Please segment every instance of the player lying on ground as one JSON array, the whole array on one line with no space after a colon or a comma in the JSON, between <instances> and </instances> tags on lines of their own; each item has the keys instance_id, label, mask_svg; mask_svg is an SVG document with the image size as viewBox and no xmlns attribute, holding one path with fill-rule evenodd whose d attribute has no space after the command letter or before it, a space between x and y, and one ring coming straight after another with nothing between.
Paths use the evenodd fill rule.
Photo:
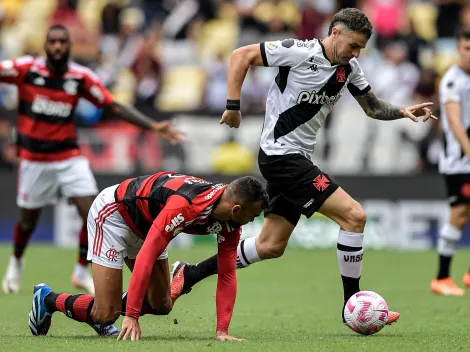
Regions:
<instances>
[{"instance_id":1,"label":"player lying on ground","mask_svg":"<svg viewBox=\"0 0 470 352\"><path fill-rule=\"evenodd\" d=\"M337 255L344 293L344 303L355 293L361 290L359 284L362 270L363 248L363 237L366 215L362 206L336 184L330 177L311 162L316 136L332 107L347 87L370 118L387 121L405 118L413 120L435 118L428 107L433 103L425 103L405 108L396 107L377 98L372 91L356 59L372 34L372 26L365 14L356 9L343 9L334 16L330 25L328 37L322 40L301 41L293 39L250 45L237 49L232 55L228 74L227 107L220 122L237 129L241 123L240 102L240 91L247 71L251 65L279 67L279 73L271 86L266 103L266 114L261 138L258 162L262 174L268 183L266 188L271 201L259 236L242 240L237 249L237 265L242 268L259 261L279 257L284 253L289 239L301 215L309 217L317 211L336 222L340 227L337 244ZM173 301L182 293L187 293L195 283L218 271L217 257L213 256L195 266L177 263L173 276L172 291ZM398 320L399 313L389 312L388 323Z\"/></svg>"},{"instance_id":2,"label":"player lying on ground","mask_svg":"<svg viewBox=\"0 0 470 352\"><path fill-rule=\"evenodd\" d=\"M13 60L7 60L0 63L0 82L17 85L19 94L18 143L19 168L17 204L20 209L20 219L15 227L13 238L14 250L1 285L5 293L17 293L20 288L20 281L23 265L23 255L32 233L35 229L43 207L56 201L59 193L73 202L83 220L83 226L79 235L79 257L72 276L72 284L93 294L94 290L92 280L88 271L86 257L88 245L85 225L89 209L98 192L98 188L87 159L81 155L77 139L73 113L80 97L86 99L98 107L105 109L105 114L127 121L142 128L155 131L160 137L172 142L181 141L181 133L172 128L170 121L156 122L138 112L135 108L117 103L95 74L90 70L69 60L71 49L70 35L67 29L59 24L49 28L44 49L47 58L24 57Z\"/></svg>"},{"instance_id":3,"label":"player lying on ground","mask_svg":"<svg viewBox=\"0 0 470 352\"><path fill-rule=\"evenodd\" d=\"M218 250L218 278L216 298L217 314L217 340L239 340L227 334L236 296L236 266L237 248L240 238L241 226L253 221L268 204L268 196L261 183L253 177L242 177L229 184L214 184L198 178L169 172L162 173L130 179L102 191L94 201L88 216L88 234L89 240L88 259L92 261L92 272L96 292L95 296L84 294L73 295L53 292L45 283L34 287L33 305L29 317L29 325L33 335L46 335L50 327L52 314L58 310L75 320L90 324L101 336L119 333L113 325L121 313L125 314L119 339L129 337L133 340L140 340L141 334L138 319L143 314L166 315L172 310L173 303L170 296L170 282L166 248L170 241L180 232L195 234L217 234ZM122 268L125 261L132 273L128 292L122 293Z\"/></svg>"},{"instance_id":4,"label":"player lying on ground","mask_svg":"<svg viewBox=\"0 0 470 352\"><path fill-rule=\"evenodd\" d=\"M450 208L450 215L447 222L440 231L437 243L437 251L439 255L439 266L437 275L431 282L431 289L435 294L461 296L465 293L455 282L450 275L450 268L452 259L460 243L463 228L468 222L470 215L470 139L468 133L470 126L470 75L470 31L462 31L457 35L459 63L450 67L441 80L439 90L441 109L442 126L445 138L444 151L440 154L439 169L445 180ZM466 271L462 279L464 286L470 287L470 271Z\"/></svg>"}]
</instances>

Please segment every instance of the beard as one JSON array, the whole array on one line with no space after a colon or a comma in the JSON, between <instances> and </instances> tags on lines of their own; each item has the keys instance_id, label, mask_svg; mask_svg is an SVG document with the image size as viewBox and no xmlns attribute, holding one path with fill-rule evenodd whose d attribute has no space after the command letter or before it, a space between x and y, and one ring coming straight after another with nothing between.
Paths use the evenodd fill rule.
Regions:
<instances>
[{"instance_id":1,"label":"beard","mask_svg":"<svg viewBox=\"0 0 470 352\"><path fill-rule=\"evenodd\" d=\"M55 59L54 56L54 55L48 53L47 55L47 59L50 64L53 68L60 68L64 66L68 63L70 54L70 51L66 51L63 56L59 59Z\"/></svg>"}]
</instances>

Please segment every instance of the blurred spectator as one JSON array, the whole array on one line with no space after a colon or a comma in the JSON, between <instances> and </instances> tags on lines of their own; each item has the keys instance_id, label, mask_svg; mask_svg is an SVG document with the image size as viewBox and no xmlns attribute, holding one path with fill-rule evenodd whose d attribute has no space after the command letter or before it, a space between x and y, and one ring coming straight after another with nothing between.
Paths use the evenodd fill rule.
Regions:
<instances>
[{"instance_id":1,"label":"blurred spectator","mask_svg":"<svg viewBox=\"0 0 470 352\"><path fill-rule=\"evenodd\" d=\"M255 161L256 159L254 153L249 149L236 142L234 137L232 134L227 142L215 148L212 154L212 159L211 157L213 172L225 175L232 175L249 174L253 172L255 165Z\"/></svg>"},{"instance_id":2,"label":"blurred spectator","mask_svg":"<svg viewBox=\"0 0 470 352\"><path fill-rule=\"evenodd\" d=\"M0 169L12 169L14 164L16 163L16 148L13 142L11 137L12 133L12 127L9 121L5 120L0 120Z\"/></svg>"},{"instance_id":3,"label":"blurred spectator","mask_svg":"<svg viewBox=\"0 0 470 352\"><path fill-rule=\"evenodd\" d=\"M225 109L226 104L227 82L228 68L227 64L223 55L219 53L216 58L216 61L212 64L206 69L207 73L207 80L204 99L205 105L210 112L221 114Z\"/></svg>"},{"instance_id":4,"label":"blurred spectator","mask_svg":"<svg viewBox=\"0 0 470 352\"><path fill-rule=\"evenodd\" d=\"M437 5L438 15L436 22L437 32L438 38L452 38L455 36L460 24L460 13L462 6L466 1L464 0L436 0L434 1Z\"/></svg>"}]
</instances>

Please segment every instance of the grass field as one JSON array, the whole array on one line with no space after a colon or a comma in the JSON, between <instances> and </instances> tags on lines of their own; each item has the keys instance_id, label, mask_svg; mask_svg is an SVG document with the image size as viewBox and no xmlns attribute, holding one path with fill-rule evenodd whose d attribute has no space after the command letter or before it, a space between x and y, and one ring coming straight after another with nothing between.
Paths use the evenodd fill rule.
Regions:
<instances>
[{"instance_id":1,"label":"grass field","mask_svg":"<svg viewBox=\"0 0 470 352\"><path fill-rule=\"evenodd\" d=\"M214 341L215 311L215 277L196 286L192 293L181 298L170 315L163 317L144 316L140 321L144 340L138 343L129 341L117 341L112 338L100 338L87 326L68 319L60 313L55 314L49 335L44 337L32 337L27 324L33 284L45 281L57 292L74 292L68 280L77 252L46 247L33 247L28 250L22 290L19 294L7 296L1 293L0 351L51 351L56 350L79 351L132 351L136 350L183 351L217 350L226 351L299 351L413 350L470 350L468 338L470 309L469 297L436 297L429 292L429 281L435 271L436 257L434 252L416 253L366 252L363 271L362 288L376 291L383 295L391 309L400 311L403 315L398 323L385 328L376 335L367 337L357 335L342 325L340 318L342 291L334 250L314 251L288 250L283 259L260 263L238 273L239 287L236 307L231 326L231 334L248 339L241 344ZM190 261L201 259L213 252L213 248L205 247L186 251L171 250L170 260L182 259ZM462 251L457 254L453 269L459 282L470 261L470 252ZM0 247L0 267L2 276L10 251L9 247ZM116 325L120 328L121 320Z\"/></svg>"}]
</instances>

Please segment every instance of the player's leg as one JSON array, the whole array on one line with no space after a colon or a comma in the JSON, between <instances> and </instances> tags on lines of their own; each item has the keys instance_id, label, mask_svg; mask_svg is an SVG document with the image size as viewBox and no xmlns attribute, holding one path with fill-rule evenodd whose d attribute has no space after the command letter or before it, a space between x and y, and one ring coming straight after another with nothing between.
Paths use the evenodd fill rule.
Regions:
<instances>
[{"instance_id":1,"label":"player's leg","mask_svg":"<svg viewBox=\"0 0 470 352\"><path fill-rule=\"evenodd\" d=\"M61 293L53 292L47 284L39 284L34 287L34 292L32 309L29 315L29 324L32 334L36 336L41 335L47 335L51 322L52 314L58 311L61 312L69 318L79 322L88 324L101 336L117 335L118 331L112 324L119 318L121 307L122 277L122 269L110 268L97 264L93 264L92 268L96 294L95 296L88 294L79 294Z\"/></svg>"},{"instance_id":2,"label":"player's leg","mask_svg":"<svg viewBox=\"0 0 470 352\"><path fill-rule=\"evenodd\" d=\"M450 273L451 262L456 251L459 245L462 234L462 230L468 220L469 216L470 206L467 204L457 204L450 207L450 215L448 221L441 229L439 233L439 237L437 243L437 250L439 257L439 266L437 276L431 281L431 288L432 292L442 295L447 295L460 296L464 295L464 290L458 287L454 280L451 278ZM464 281L468 275L464 275Z\"/></svg>"},{"instance_id":3,"label":"player's leg","mask_svg":"<svg viewBox=\"0 0 470 352\"><path fill-rule=\"evenodd\" d=\"M23 256L31 236L37 225L43 207L53 202L57 194L58 189L55 180L56 175L53 169L48 163L41 163L22 160L19 165L17 185L17 202L20 212L20 218L14 229L13 242L14 251L12 257L10 258L6 273L2 282L3 289L5 293L15 293L19 291L20 287L20 281L23 264Z\"/></svg>"},{"instance_id":4,"label":"player's leg","mask_svg":"<svg viewBox=\"0 0 470 352\"><path fill-rule=\"evenodd\" d=\"M89 294L94 294L94 290L93 281L89 273L88 268L87 254L88 248L88 240L86 222L89 210L94 200L95 196L84 196L82 197L72 197L71 200L76 207L83 221L83 225L78 235L79 241L79 251L76 264L71 279L72 284L77 288L86 290Z\"/></svg>"},{"instance_id":5,"label":"player's leg","mask_svg":"<svg viewBox=\"0 0 470 352\"><path fill-rule=\"evenodd\" d=\"M437 245L437 250L439 257L439 267L437 276L431 282L431 289L435 294L462 296L464 292L455 282L450 276L450 267L452 259L458 247L462 234L462 230L469 218L470 202L470 195L468 191L470 184L470 174L458 174L454 175L444 175L450 209L450 215L448 221L440 230Z\"/></svg>"},{"instance_id":6,"label":"player's leg","mask_svg":"<svg viewBox=\"0 0 470 352\"><path fill-rule=\"evenodd\" d=\"M48 331L52 314L57 311L62 312L70 318L91 325L99 335L113 335L118 333L116 328L111 325L120 315L121 307L122 277L122 268L127 247L125 239L129 231L124 225L117 209L117 205L114 201L114 191L117 187L110 187L101 192L93 203L89 212L87 222L88 240L90 244L87 257L93 263L92 267L95 291L95 297L88 294L73 295L53 292L46 284L37 285L34 290L33 307L30 316L30 327L33 335L45 335Z\"/></svg>"},{"instance_id":7,"label":"player's leg","mask_svg":"<svg viewBox=\"0 0 470 352\"><path fill-rule=\"evenodd\" d=\"M77 288L86 290L88 293L93 294L94 290L92 283L93 281L88 270L87 253L88 245L86 229L87 218L89 210L98 192L96 182L90 168L88 160L84 157L77 157L62 162L59 166L58 178L62 193L65 197L70 199L76 207L83 221L83 226L79 233L79 248L78 259L71 277L72 284Z\"/></svg>"}]
</instances>

